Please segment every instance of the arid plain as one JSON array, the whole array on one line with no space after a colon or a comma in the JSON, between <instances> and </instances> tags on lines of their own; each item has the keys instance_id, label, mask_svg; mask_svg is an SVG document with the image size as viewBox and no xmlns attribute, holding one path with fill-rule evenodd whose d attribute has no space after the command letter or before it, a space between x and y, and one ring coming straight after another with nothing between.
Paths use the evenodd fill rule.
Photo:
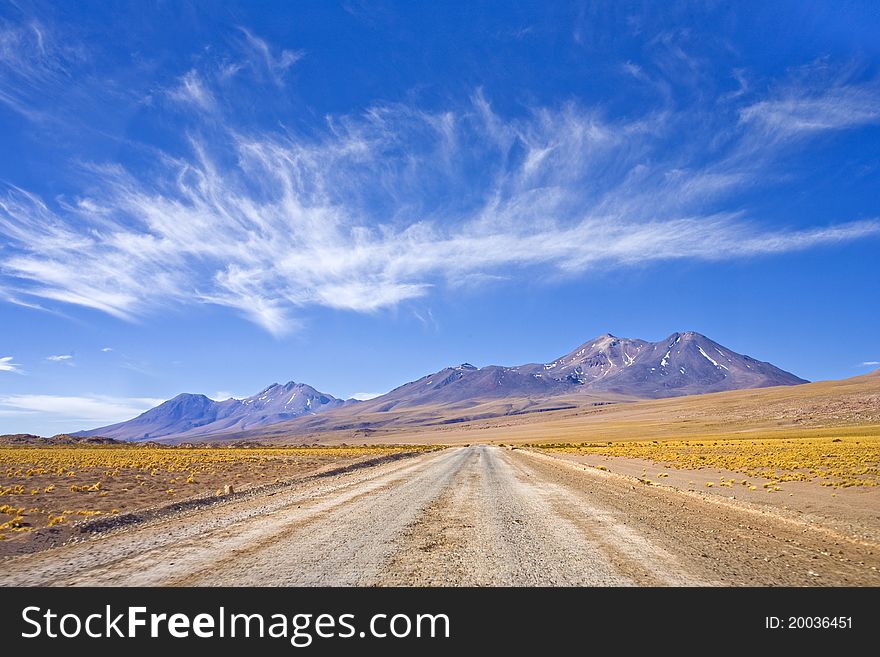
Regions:
<instances>
[{"instance_id":1,"label":"arid plain","mask_svg":"<svg viewBox=\"0 0 880 657\"><path fill-rule=\"evenodd\" d=\"M336 429L268 437L236 447L93 444L83 441L52 447L9 437L0 451L0 528L3 563L0 584L241 585L337 584L392 585L880 585L880 373L846 380L646 401L601 402L585 397L487 402L486 408L426 408L386 429ZM352 417L353 425L370 420Z\"/></svg>"}]
</instances>

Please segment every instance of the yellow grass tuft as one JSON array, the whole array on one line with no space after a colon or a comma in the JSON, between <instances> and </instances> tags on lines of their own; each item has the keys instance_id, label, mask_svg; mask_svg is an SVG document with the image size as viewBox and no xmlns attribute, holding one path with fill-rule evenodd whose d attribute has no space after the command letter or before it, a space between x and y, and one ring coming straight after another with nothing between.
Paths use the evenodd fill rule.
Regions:
<instances>
[{"instance_id":1,"label":"yellow grass tuft","mask_svg":"<svg viewBox=\"0 0 880 657\"><path fill-rule=\"evenodd\" d=\"M674 468L696 470L714 468L739 472L748 476L767 479L766 489L787 481L816 481L821 484L834 487L875 486L880 485L880 435L845 435L834 437L722 439L711 440L626 441L622 442L562 443L532 446L557 451L615 457L646 459ZM729 488L736 480L722 476L719 484ZM741 485L751 487L748 479L741 479Z\"/></svg>"},{"instance_id":2,"label":"yellow grass tuft","mask_svg":"<svg viewBox=\"0 0 880 657\"><path fill-rule=\"evenodd\" d=\"M421 445L317 447L156 447L139 445L37 446L0 445L0 526L5 540L25 540L28 532L50 527L63 528L73 518L120 513L120 509L133 510L175 501L170 499L209 495L220 485L219 494L232 482L243 488L281 481L337 463L350 463L358 459L397 453L437 449L432 445ZM87 506L73 500L89 499Z\"/></svg>"}]
</instances>

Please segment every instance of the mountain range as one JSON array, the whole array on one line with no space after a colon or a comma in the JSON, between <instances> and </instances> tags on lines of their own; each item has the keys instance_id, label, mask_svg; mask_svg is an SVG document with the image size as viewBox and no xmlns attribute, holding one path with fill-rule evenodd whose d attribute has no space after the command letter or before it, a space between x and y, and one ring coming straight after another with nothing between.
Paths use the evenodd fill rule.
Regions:
<instances>
[{"instance_id":1,"label":"mountain range","mask_svg":"<svg viewBox=\"0 0 880 657\"><path fill-rule=\"evenodd\" d=\"M74 434L140 441L173 437L182 439L258 433L261 428L272 428L273 433L309 426L296 420L320 414L324 426L350 426L351 412L379 417L394 411L442 406L475 406L487 401L509 398L535 400L583 394L618 401L659 398L763 387L803 384L807 381L770 364L732 351L696 332L683 332L657 342L620 338L606 333L582 344L571 352L549 363L534 363L512 367L492 365L480 368L467 363L449 367L401 386L368 402L345 401L301 383L273 384L250 398L215 401L198 394L181 394L131 420ZM334 411L347 407L334 423Z\"/></svg>"},{"instance_id":2,"label":"mountain range","mask_svg":"<svg viewBox=\"0 0 880 657\"><path fill-rule=\"evenodd\" d=\"M664 340L654 343L636 339L619 338L609 334L596 337L550 363L521 365L516 367L489 366L477 368L467 363L447 368L404 385L372 401L384 405L386 411L398 405L462 401L513 396L547 396L582 391L615 393L640 398L656 398L750 388L800 384L806 381L772 365L734 352L695 332L674 333Z\"/></svg>"},{"instance_id":3,"label":"mountain range","mask_svg":"<svg viewBox=\"0 0 880 657\"><path fill-rule=\"evenodd\" d=\"M353 401L347 402L320 392L308 385L291 381L284 385L275 383L252 396L241 400L232 398L222 401L215 401L202 394L183 393L155 407L128 421L71 434L75 436L99 435L108 438L142 441L176 435L197 435L248 430L275 424L304 415L342 406Z\"/></svg>"}]
</instances>

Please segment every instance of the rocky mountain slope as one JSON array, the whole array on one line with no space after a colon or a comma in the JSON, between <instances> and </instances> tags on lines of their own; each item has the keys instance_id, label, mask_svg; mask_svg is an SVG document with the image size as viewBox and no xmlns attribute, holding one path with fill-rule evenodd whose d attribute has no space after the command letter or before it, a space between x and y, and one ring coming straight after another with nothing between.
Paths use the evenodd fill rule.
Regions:
<instances>
[{"instance_id":1,"label":"rocky mountain slope","mask_svg":"<svg viewBox=\"0 0 880 657\"><path fill-rule=\"evenodd\" d=\"M138 441L151 440L168 436L197 436L228 431L240 431L274 424L343 405L347 402L316 390L308 385L291 381L284 385L275 383L254 395L244 399L229 399L222 401L215 401L202 394L183 393L157 406L130 420L73 434L81 436L99 435L104 437Z\"/></svg>"}]
</instances>

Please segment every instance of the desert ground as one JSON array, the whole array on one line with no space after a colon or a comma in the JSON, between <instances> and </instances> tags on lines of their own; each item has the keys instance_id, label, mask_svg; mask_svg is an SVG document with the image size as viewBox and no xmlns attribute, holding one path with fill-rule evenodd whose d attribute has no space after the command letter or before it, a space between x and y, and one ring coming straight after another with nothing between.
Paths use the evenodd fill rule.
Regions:
<instances>
[{"instance_id":1,"label":"desert ground","mask_svg":"<svg viewBox=\"0 0 880 657\"><path fill-rule=\"evenodd\" d=\"M880 585L876 487L859 486L837 489L841 507L808 508L817 500L808 496L782 497L783 493L730 488L642 483L637 476L589 465L578 454L484 445L417 452L321 477L303 477L271 487L223 497L215 504L174 510L93 534L87 533L62 546L4 558L0 572L0 586L51 585L601 585L624 586L702 585ZM763 496L788 502L767 504Z\"/></svg>"},{"instance_id":2,"label":"desert ground","mask_svg":"<svg viewBox=\"0 0 880 657\"><path fill-rule=\"evenodd\" d=\"M0 557L36 551L61 545L71 539L121 525L136 523L181 509L218 503L231 495L263 493L308 478L316 478L371 465L412 453L433 449L429 446L400 447L264 448L170 448L166 446L113 444L95 445L74 443L50 446L36 446L29 439L26 444L0 445Z\"/></svg>"}]
</instances>

